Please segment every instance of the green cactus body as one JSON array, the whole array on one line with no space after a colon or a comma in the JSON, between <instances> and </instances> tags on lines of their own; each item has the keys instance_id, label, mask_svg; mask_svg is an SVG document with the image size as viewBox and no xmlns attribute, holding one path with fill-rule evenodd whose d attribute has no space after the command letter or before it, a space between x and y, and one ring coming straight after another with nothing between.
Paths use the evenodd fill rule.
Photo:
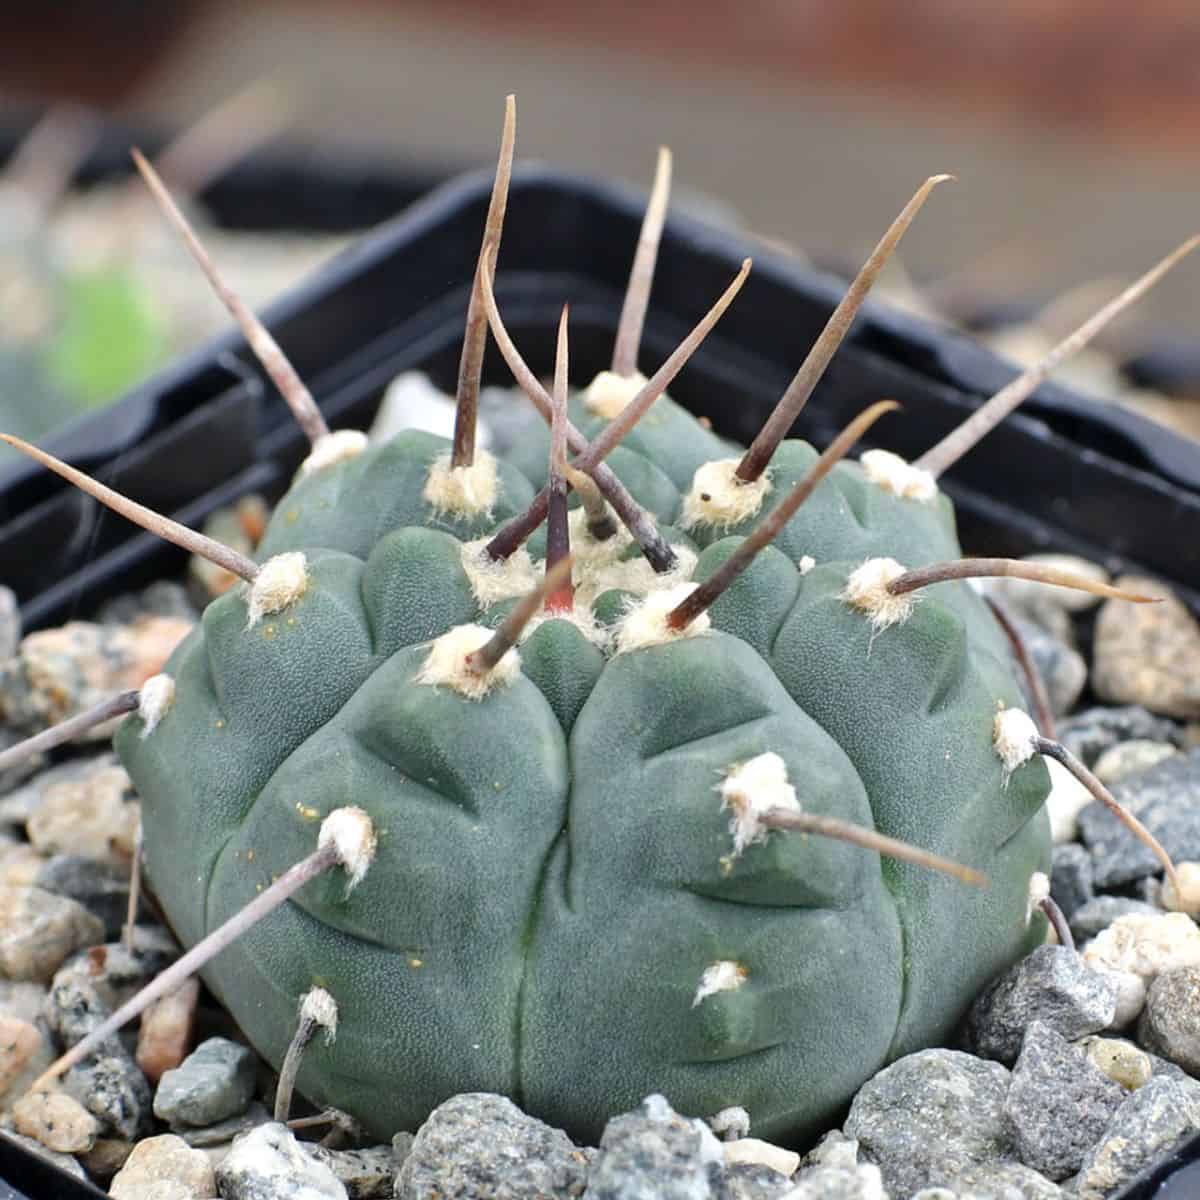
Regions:
<instances>
[{"instance_id":1,"label":"green cactus body","mask_svg":"<svg viewBox=\"0 0 1200 1200\"><path fill-rule=\"evenodd\" d=\"M672 521L677 513L666 509L673 503L677 509L680 494L689 486L697 466L729 453L729 444L700 424L689 412L665 394L659 397L609 460L611 466L641 504L663 520ZM509 454L508 459L539 487L546 482L549 436L544 426L533 428ZM608 422L589 409L582 396L572 396L568 406L568 418L590 442Z\"/></svg>"},{"instance_id":2,"label":"green cactus body","mask_svg":"<svg viewBox=\"0 0 1200 1200\"><path fill-rule=\"evenodd\" d=\"M440 508L425 496L431 466L439 459L449 457L450 445L444 438L419 430L406 430L385 444L369 447L359 454L340 463L299 476L278 506L258 551L262 560L279 553L318 546L335 547L365 560L383 534L410 526L440 529L467 540L486 534L497 524L522 512L533 497L533 488L515 467L503 462L497 464L495 500L474 513L460 514Z\"/></svg>"},{"instance_id":3,"label":"green cactus body","mask_svg":"<svg viewBox=\"0 0 1200 1200\"><path fill-rule=\"evenodd\" d=\"M841 598L848 572L867 556L893 556L912 566L958 555L951 505L890 497L850 465L835 470L782 534L711 608L711 628L621 653L589 636L590 620L543 619L521 645L522 672L475 700L421 680L431 640L460 624L494 624L505 603L481 604L463 550L529 501L533 486L502 463L492 515L456 520L422 501L423 474L446 444L405 434L394 444L301 478L276 509L262 551L304 550L310 579L300 599L249 627L244 594L217 599L166 669L176 680L176 703L150 734L136 715L118 731L117 746L143 798L147 873L176 930L189 943L221 922L313 847L320 819L346 803L364 807L379 830L379 853L360 887L348 895L340 871L321 878L214 960L205 976L267 1059L279 1063L295 1027L298 996L320 983L339 1004L338 1039L307 1050L298 1084L313 1100L351 1111L380 1136L417 1125L434 1105L459 1090L499 1090L582 1137L597 1137L607 1117L659 1089L689 1114L745 1105L758 1135L792 1140L816 1133L864 1080L891 1058L945 1036L982 983L1044 936L1044 919L1026 908L1031 873L1048 868L1047 772L1037 759L1007 776L992 741L996 708L1020 703L1018 689L990 615L962 583L931 588L904 623L880 631ZM743 834L723 789L744 765L775 754L800 806L922 845L988 873L986 891L822 837L778 831ZM678 494L690 486L698 446L725 456L721 441L671 407L673 454L648 434L628 453L659 464ZM732 531L694 527L696 580L708 577L753 521ZM778 494L813 461L810 447L787 442L771 477ZM620 617L624 583L591 591L598 629ZM579 546L576 587L592 566Z\"/></svg>"}]
</instances>

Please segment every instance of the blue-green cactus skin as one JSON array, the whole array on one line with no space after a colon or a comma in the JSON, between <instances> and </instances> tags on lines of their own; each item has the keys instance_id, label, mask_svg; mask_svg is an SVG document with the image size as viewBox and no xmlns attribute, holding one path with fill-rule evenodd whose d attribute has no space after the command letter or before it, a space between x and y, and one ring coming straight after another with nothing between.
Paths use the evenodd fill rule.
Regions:
<instances>
[{"instance_id":1,"label":"blue-green cactus skin","mask_svg":"<svg viewBox=\"0 0 1200 1200\"><path fill-rule=\"evenodd\" d=\"M506 462L499 462L497 500L491 510L468 518L435 509L422 495L431 465L440 455L449 455L449 442L423 430L406 430L387 443L369 447L356 457L326 469L299 476L278 507L259 547L259 559L294 550L307 550L315 546L335 547L365 560L383 534L411 526L443 530L465 541L476 538L526 509L535 494L527 479Z\"/></svg>"},{"instance_id":2,"label":"blue-green cactus skin","mask_svg":"<svg viewBox=\"0 0 1200 1200\"><path fill-rule=\"evenodd\" d=\"M379 831L379 853L361 885L348 895L340 870L321 878L214 960L204 975L263 1054L278 1065L295 1028L298 997L320 983L339 1004L338 1039L306 1050L298 1086L314 1101L351 1111L381 1138L416 1124L456 1091L497 1090L580 1137L596 1138L606 1118L658 1090L689 1114L745 1105L756 1135L796 1141L818 1133L865 1079L895 1056L946 1037L981 984L1044 937L1044 918L1026 912L1030 874L1048 869L1047 773L1038 759L1006 776L992 742L995 712L1021 702L1003 640L984 605L961 583L927 589L907 622L879 631L840 598L848 572L869 556L892 556L911 566L958 556L951 506L895 499L847 464L834 471L781 535L712 607L710 631L619 654L600 650L567 620L544 620L522 644L522 674L476 701L416 680L430 640L459 623L495 623L506 604L481 612L463 568L461 539L482 536L527 502L536 485L501 467L501 493L489 522L434 515L419 496L429 461L449 445L409 435L301 480L277 507L261 553L305 550L309 587L289 608L248 628L244 595L219 598L166 667L176 681L176 704L149 737L135 714L118 731L117 747L143 799L147 875L178 934L189 944L226 919L314 846L320 820L343 804L366 808ZM737 853L718 787L731 767L769 751L781 755L802 807L870 826L987 872L986 891L833 840L775 831ZM702 453L727 446L671 409L667 444L644 432L625 460L653 450L678 502ZM689 530L702 552L693 577L711 575L747 531ZM776 457L771 495L782 496L815 453L792 441ZM738 966L737 986L701 995L703 973L718 962ZM626 597L609 591L594 603L601 624L617 620Z\"/></svg>"}]
</instances>

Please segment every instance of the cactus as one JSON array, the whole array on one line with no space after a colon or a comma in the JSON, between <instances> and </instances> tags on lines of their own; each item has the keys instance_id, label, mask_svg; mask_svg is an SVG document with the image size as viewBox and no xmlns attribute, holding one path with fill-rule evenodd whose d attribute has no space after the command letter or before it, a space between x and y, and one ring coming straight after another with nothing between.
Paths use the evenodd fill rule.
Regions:
<instances>
[{"instance_id":1,"label":"cactus","mask_svg":"<svg viewBox=\"0 0 1200 1200\"><path fill-rule=\"evenodd\" d=\"M360 434L331 432L275 342L228 291L143 161L138 162L308 432L314 449L272 517L258 558L222 557L247 583L213 601L160 676L124 705L116 746L142 797L146 875L182 941L223 946L204 976L267 1060L285 1066L281 1112L292 1089L354 1115L380 1137L415 1125L456 1091L495 1090L584 1138L653 1090L697 1115L744 1107L759 1137L809 1138L887 1061L947 1037L967 1003L991 977L1046 936L1039 879L1049 866L1047 742L1026 716L1008 638L964 578L1020 569L1006 560L958 560L953 510L935 479L964 448L934 449L924 469L872 451L857 464L840 459L893 404L875 404L824 452L784 437L891 249L941 176L927 181L884 237L765 429L748 451L734 450L662 393L735 292L744 271L681 348L648 382L633 372L670 164L663 156L610 371L569 402L565 312L552 394L545 393L504 330L491 287L513 141L512 102L472 297L459 382L460 423L452 442L412 433L370 448ZM549 421L545 441L505 463L475 448L472 425L486 319L521 384ZM366 811L376 840L369 872L344 855L313 853L331 820L349 807ZM223 552L35 451L30 452L138 521L205 554ZM264 897L307 863L291 902L248 930L238 914ZM985 405L969 436L1037 386L1039 367ZM1192 246L1191 242L1122 296L1125 304Z\"/></svg>"}]
</instances>

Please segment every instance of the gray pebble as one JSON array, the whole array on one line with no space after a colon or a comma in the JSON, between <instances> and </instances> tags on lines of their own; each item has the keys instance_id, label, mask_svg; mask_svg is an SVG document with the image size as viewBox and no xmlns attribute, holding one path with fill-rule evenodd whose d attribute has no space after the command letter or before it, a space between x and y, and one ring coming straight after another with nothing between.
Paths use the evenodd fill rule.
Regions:
<instances>
[{"instance_id":1,"label":"gray pebble","mask_svg":"<svg viewBox=\"0 0 1200 1200\"><path fill-rule=\"evenodd\" d=\"M207 1126L244 1112L248 1107L254 1093L257 1069L256 1057L248 1047L224 1038L214 1037L200 1044L178 1067L163 1074L154 1097L154 1114L171 1125Z\"/></svg>"},{"instance_id":2,"label":"gray pebble","mask_svg":"<svg viewBox=\"0 0 1200 1200\"><path fill-rule=\"evenodd\" d=\"M1075 913L1094 897L1094 877L1091 855L1083 846L1075 842L1067 842L1052 847L1051 897L1058 905L1069 923Z\"/></svg>"},{"instance_id":3,"label":"gray pebble","mask_svg":"<svg viewBox=\"0 0 1200 1200\"><path fill-rule=\"evenodd\" d=\"M1090 1062L1085 1053L1045 1024L1036 1021L1029 1026L1013 1074L1004 1108L1013 1126L1017 1152L1022 1162L1052 1180L1062 1180L1078 1171L1088 1151L1099 1141L1117 1108L1122 1104L1128 1092Z\"/></svg>"},{"instance_id":4,"label":"gray pebble","mask_svg":"<svg viewBox=\"0 0 1200 1200\"><path fill-rule=\"evenodd\" d=\"M1091 767L1108 748L1130 740L1150 740L1170 743L1176 746L1183 746L1183 729L1171 720L1154 715L1140 705L1094 707L1072 716L1060 724L1058 730L1060 741L1074 754Z\"/></svg>"},{"instance_id":5,"label":"gray pebble","mask_svg":"<svg viewBox=\"0 0 1200 1200\"><path fill-rule=\"evenodd\" d=\"M75 901L33 887L0 886L0 973L14 980L48 981L62 964L80 948L93 945L103 938L103 924Z\"/></svg>"},{"instance_id":6,"label":"gray pebble","mask_svg":"<svg viewBox=\"0 0 1200 1200\"><path fill-rule=\"evenodd\" d=\"M376 1146L359 1149L339 1150L330 1149L314 1143L301 1143L302 1149L316 1161L327 1167L342 1184L351 1200L373 1200L392 1197L396 1163L390 1146Z\"/></svg>"},{"instance_id":7,"label":"gray pebble","mask_svg":"<svg viewBox=\"0 0 1200 1200\"><path fill-rule=\"evenodd\" d=\"M19 608L16 596L12 589L0 584L0 661L7 661L17 654L21 638L21 628Z\"/></svg>"},{"instance_id":8,"label":"gray pebble","mask_svg":"<svg viewBox=\"0 0 1200 1200\"><path fill-rule=\"evenodd\" d=\"M877 1074L862 1087L852 1103L843 1133L858 1140L862 1156L879 1166L886 1189L895 1197L904 1197L968 1163L983 1163L1012 1156L1012 1133L1003 1107L1011 1076L1004 1066L956 1051L935 1049L908 1055Z\"/></svg>"},{"instance_id":9,"label":"gray pebble","mask_svg":"<svg viewBox=\"0 0 1200 1200\"><path fill-rule=\"evenodd\" d=\"M263 1105L253 1101L245 1112L207 1126L193 1127L182 1127L176 1132L190 1146L196 1148L206 1148L223 1145L232 1141L236 1136L257 1126L271 1121L271 1115Z\"/></svg>"},{"instance_id":10,"label":"gray pebble","mask_svg":"<svg viewBox=\"0 0 1200 1200\"><path fill-rule=\"evenodd\" d=\"M1138 1024L1138 1041L1147 1049L1178 1065L1191 1075L1200 1074L1200 966L1190 966L1168 971L1157 976L1149 988L1146 1004Z\"/></svg>"},{"instance_id":11,"label":"gray pebble","mask_svg":"<svg viewBox=\"0 0 1200 1200\"><path fill-rule=\"evenodd\" d=\"M967 1164L948 1168L939 1175L940 1183L955 1200L1059 1200L1066 1195L1062 1188L1032 1168L1018 1162L1004 1160L980 1164Z\"/></svg>"},{"instance_id":12,"label":"gray pebble","mask_svg":"<svg viewBox=\"0 0 1200 1200\"><path fill-rule=\"evenodd\" d=\"M1112 924L1118 918L1129 914L1158 915L1162 910L1141 900L1128 897L1109 895L1097 895L1076 910L1069 920L1070 927L1076 939L1081 943L1095 936Z\"/></svg>"},{"instance_id":13,"label":"gray pebble","mask_svg":"<svg viewBox=\"0 0 1200 1200\"><path fill-rule=\"evenodd\" d=\"M661 1095L651 1095L638 1109L608 1121L583 1195L589 1200L714 1200L718 1196L724 1161L720 1144L704 1122L679 1117Z\"/></svg>"},{"instance_id":14,"label":"gray pebble","mask_svg":"<svg viewBox=\"0 0 1200 1200\"><path fill-rule=\"evenodd\" d=\"M1113 786L1113 797L1135 814L1160 842L1175 861L1200 860L1200 747L1174 756ZM1155 854L1105 807L1095 802L1079 813L1080 838L1092 852L1097 888L1113 888L1163 870Z\"/></svg>"},{"instance_id":15,"label":"gray pebble","mask_svg":"<svg viewBox=\"0 0 1200 1200\"><path fill-rule=\"evenodd\" d=\"M416 1135L408 1131L400 1131L392 1136L392 1153L397 1171L407 1159L412 1150Z\"/></svg>"},{"instance_id":16,"label":"gray pebble","mask_svg":"<svg viewBox=\"0 0 1200 1200\"><path fill-rule=\"evenodd\" d=\"M104 923L106 938L119 938L125 921L129 895L129 870L84 856L63 854L52 857L40 870L33 884L46 891L75 900Z\"/></svg>"},{"instance_id":17,"label":"gray pebble","mask_svg":"<svg viewBox=\"0 0 1200 1200\"><path fill-rule=\"evenodd\" d=\"M1105 1200L1151 1162L1163 1156L1183 1137L1200 1127L1200 1085L1190 1079L1155 1076L1143 1086L1130 1094L1114 1115L1101 1140L1087 1156L1077 1178L1076 1191L1077 1200Z\"/></svg>"},{"instance_id":18,"label":"gray pebble","mask_svg":"<svg viewBox=\"0 0 1200 1200\"><path fill-rule=\"evenodd\" d=\"M118 1037L113 1034L97 1051L69 1070L63 1079L64 1088L98 1120L103 1134L129 1140L148 1132L151 1115L151 1090L148 1082ZM57 973L46 998L43 1012L46 1023L66 1049L88 1035L112 1014L113 1007L100 990L70 963Z\"/></svg>"},{"instance_id":19,"label":"gray pebble","mask_svg":"<svg viewBox=\"0 0 1200 1200\"><path fill-rule=\"evenodd\" d=\"M1146 770L1179 752L1177 747L1169 743L1143 740L1131 740L1110 748L1101 755L1094 766L1094 772L1100 780L1110 786L1118 781Z\"/></svg>"},{"instance_id":20,"label":"gray pebble","mask_svg":"<svg viewBox=\"0 0 1200 1200\"><path fill-rule=\"evenodd\" d=\"M88 1057L67 1072L63 1079L64 1089L77 1100L99 1121L102 1134L131 1141L150 1132L152 1095L148 1081L118 1041L117 1050L112 1053L102 1052Z\"/></svg>"},{"instance_id":21,"label":"gray pebble","mask_svg":"<svg viewBox=\"0 0 1200 1200\"><path fill-rule=\"evenodd\" d=\"M25 826L30 817L40 809L48 792L60 784L80 783L109 768L118 765L116 754L110 751L85 758L75 758L40 771L20 787L0 790L6 792L0 800L0 825Z\"/></svg>"},{"instance_id":22,"label":"gray pebble","mask_svg":"<svg viewBox=\"0 0 1200 1200\"><path fill-rule=\"evenodd\" d=\"M141 615L175 617L195 622L199 620L200 613L189 597L185 586L172 580L161 580L153 583L140 592L121 594L105 602L97 612L96 620L101 624L114 625L130 625Z\"/></svg>"},{"instance_id":23,"label":"gray pebble","mask_svg":"<svg viewBox=\"0 0 1200 1200\"><path fill-rule=\"evenodd\" d=\"M42 984L30 981L14 981L0 978L0 1014L28 1022L33 1023L41 1017L48 989Z\"/></svg>"},{"instance_id":24,"label":"gray pebble","mask_svg":"<svg viewBox=\"0 0 1200 1200\"><path fill-rule=\"evenodd\" d=\"M879 1168L870 1163L852 1167L818 1166L802 1173L791 1181L791 1190L786 1192L786 1200L879 1200L883 1193Z\"/></svg>"},{"instance_id":25,"label":"gray pebble","mask_svg":"<svg viewBox=\"0 0 1200 1200\"><path fill-rule=\"evenodd\" d=\"M75 961L66 965L56 973L45 999L43 1014L50 1029L68 1049L98 1027L113 1011L111 1000L103 995L95 980L89 978L83 965ZM115 1048L119 1043L115 1035L104 1044Z\"/></svg>"},{"instance_id":26,"label":"gray pebble","mask_svg":"<svg viewBox=\"0 0 1200 1200\"><path fill-rule=\"evenodd\" d=\"M1011 1064L1019 1053L1026 1028L1034 1021L1042 1021L1069 1040L1109 1027L1116 1012L1117 986L1110 978L1088 967L1079 954L1059 946L1042 945L991 983L972 1004L967 1017L967 1040L969 1048L982 1056Z\"/></svg>"},{"instance_id":27,"label":"gray pebble","mask_svg":"<svg viewBox=\"0 0 1200 1200\"><path fill-rule=\"evenodd\" d=\"M798 1182L763 1164L733 1163L726 1166L713 1195L715 1200L781 1200L786 1195L792 1200L801 1200L803 1194L791 1190Z\"/></svg>"},{"instance_id":28,"label":"gray pebble","mask_svg":"<svg viewBox=\"0 0 1200 1200\"><path fill-rule=\"evenodd\" d=\"M469 1093L451 1097L432 1112L418 1132L396 1177L395 1196L407 1200L519 1200L532 1196L571 1197L581 1196L586 1185L588 1157L563 1133L525 1114L507 1098L488 1093Z\"/></svg>"},{"instance_id":29,"label":"gray pebble","mask_svg":"<svg viewBox=\"0 0 1200 1200\"><path fill-rule=\"evenodd\" d=\"M0 795L5 795L43 768L47 760L45 753L38 753L20 760L0 770ZM0 751L7 750L25 740L27 735L5 726L0 726Z\"/></svg>"},{"instance_id":30,"label":"gray pebble","mask_svg":"<svg viewBox=\"0 0 1200 1200\"><path fill-rule=\"evenodd\" d=\"M1106 701L1143 704L1157 712L1184 719L1200 718L1200 625L1182 601L1162 581L1139 575L1122 575L1114 581L1118 587L1151 593L1161 602L1138 606L1111 599L1103 603L1094 626L1092 685L1097 696Z\"/></svg>"},{"instance_id":31,"label":"gray pebble","mask_svg":"<svg viewBox=\"0 0 1200 1200\"><path fill-rule=\"evenodd\" d=\"M223 1200L349 1200L346 1189L329 1168L306 1153L292 1133L284 1125L271 1122L239 1136L235 1139L229 1152L216 1169L218 1189Z\"/></svg>"},{"instance_id":32,"label":"gray pebble","mask_svg":"<svg viewBox=\"0 0 1200 1200\"><path fill-rule=\"evenodd\" d=\"M1066 713L1074 706L1086 683L1087 677L1087 666L1082 656L1069 645L1039 625L1023 617L1014 615L1012 619L1043 682L1052 711L1057 716Z\"/></svg>"}]
</instances>

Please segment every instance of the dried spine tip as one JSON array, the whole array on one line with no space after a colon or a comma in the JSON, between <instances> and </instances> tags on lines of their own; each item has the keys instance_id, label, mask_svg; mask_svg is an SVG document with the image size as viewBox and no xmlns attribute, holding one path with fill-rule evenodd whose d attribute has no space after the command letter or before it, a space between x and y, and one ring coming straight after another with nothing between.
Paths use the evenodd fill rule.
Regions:
<instances>
[{"instance_id":1,"label":"dried spine tip","mask_svg":"<svg viewBox=\"0 0 1200 1200\"><path fill-rule=\"evenodd\" d=\"M330 432L312 396L274 338L258 318L226 284L195 233L153 168L135 147L131 153L138 168L159 205L182 238L216 294L238 325L250 348L274 383L312 445Z\"/></svg>"},{"instance_id":2,"label":"dried spine tip","mask_svg":"<svg viewBox=\"0 0 1200 1200\"><path fill-rule=\"evenodd\" d=\"M581 394L582 404L594 415L610 421L618 417L647 383L646 377L635 370L625 374L618 374L613 371L601 370Z\"/></svg>"},{"instance_id":3,"label":"dried spine tip","mask_svg":"<svg viewBox=\"0 0 1200 1200\"><path fill-rule=\"evenodd\" d=\"M927 503L935 499L938 493L937 483L933 475L905 461L901 456L885 450L875 449L864 453L859 460L868 479L888 492L899 497Z\"/></svg>"},{"instance_id":4,"label":"dried spine tip","mask_svg":"<svg viewBox=\"0 0 1200 1200\"><path fill-rule=\"evenodd\" d=\"M711 622L707 612L701 612L686 624L678 627L672 624L670 618L676 610L697 588L696 583L684 582L649 594L642 600L633 604L618 623L615 636L615 653L619 654L642 648L664 644L682 637L703 635L710 631Z\"/></svg>"},{"instance_id":5,"label":"dried spine tip","mask_svg":"<svg viewBox=\"0 0 1200 1200\"><path fill-rule=\"evenodd\" d=\"M259 570L258 563L213 539L192 530L124 496L42 450L14 436L0 433L0 439L37 461L106 506L144 529L190 553L198 555L249 582L254 580Z\"/></svg>"},{"instance_id":6,"label":"dried spine tip","mask_svg":"<svg viewBox=\"0 0 1200 1200\"><path fill-rule=\"evenodd\" d=\"M773 809L759 817L761 824L767 828L796 831L835 838L898 860L951 875L962 882L976 886L987 886L987 878L981 872L900 840L883 835L872 829L837 818L810 813Z\"/></svg>"},{"instance_id":7,"label":"dried spine tip","mask_svg":"<svg viewBox=\"0 0 1200 1200\"><path fill-rule=\"evenodd\" d=\"M748 483L737 479L736 473L740 459L726 459L706 463L697 468L689 491L683 501L680 524L684 530L701 527L725 528L743 523L757 515L771 489L769 472L765 472L756 479Z\"/></svg>"},{"instance_id":8,"label":"dried spine tip","mask_svg":"<svg viewBox=\"0 0 1200 1200\"><path fill-rule=\"evenodd\" d=\"M942 182L952 179L952 175L937 175L926 180L893 222L847 290L782 397L743 457L737 471L738 478L745 482L756 480L766 468L779 444L785 437L843 341L877 277L906 230L934 188Z\"/></svg>"},{"instance_id":9,"label":"dried spine tip","mask_svg":"<svg viewBox=\"0 0 1200 1200\"><path fill-rule=\"evenodd\" d=\"M570 555L570 538L567 501L567 483L565 475L568 373L569 367L567 326L569 310L564 304L558 328L547 488L549 493L547 519L546 560L547 571L556 566ZM561 587L546 592L545 607L548 613L571 613L574 608L574 595L569 572Z\"/></svg>"},{"instance_id":10,"label":"dried spine tip","mask_svg":"<svg viewBox=\"0 0 1200 1200\"><path fill-rule=\"evenodd\" d=\"M460 466L455 466L450 452L438 456L431 464L421 496L437 514L447 512L463 516L485 515L491 512L499 492L498 463L494 456L485 450L480 449L473 452L473 461Z\"/></svg>"},{"instance_id":11,"label":"dried spine tip","mask_svg":"<svg viewBox=\"0 0 1200 1200\"><path fill-rule=\"evenodd\" d=\"M730 960L721 960L710 965L703 972L692 1002L692 1008L699 1006L706 998L724 992L736 991L743 985L748 977L748 971L740 964Z\"/></svg>"},{"instance_id":12,"label":"dried spine tip","mask_svg":"<svg viewBox=\"0 0 1200 1200\"><path fill-rule=\"evenodd\" d=\"M988 400L957 428L917 460L916 466L930 473L935 479L967 453L1034 391L1057 366L1088 344L1097 333L1116 316L1139 299L1182 259L1200 244L1200 235L1185 242L1058 344L1039 362L1024 372Z\"/></svg>"},{"instance_id":13,"label":"dried spine tip","mask_svg":"<svg viewBox=\"0 0 1200 1200\"><path fill-rule=\"evenodd\" d=\"M1027 713L1015 708L1008 708L997 713L993 722L993 745L1002 763L1006 777L1031 759L1036 752L1036 745L1039 735L1037 727Z\"/></svg>"},{"instance_id":14,"label":"dried spine tip","mask_svg":"<svg viewBox=\"0 0 1200 1200\"><path fill-rule=\"evenodd\" d=\"M749 565L755 556L774 539L832 469L849 451L858 439L884 414L900 407L895 401L880 401L859 414L830 444L806 474L777 506L770 512L712 576L691 594L669 618L672 628L681 629L712 604Z\"/></svg>"},{"instance_id":15,"label":"dried spine tip","mask_svg":"<svg viewBox=\"0 0 1200 1200\"><path fill-rule=\"evenodd\" d=\"M1182 890L1179 879L1172 860L1163 846L1135 815L1117 801L1108 789L1072 752L1059 742L1038 735L1034 739L1034 751L1058 762L1141 841L1152 851L1162 865L1170 884L1178 895Z\"/></svg>"},{"instance_id":16,"label":"dried spine tip","mask_svg":"<svg viewBox=\"0 0 1200 1200\"><path fill-rule=\"evenodd\" d=\"M494 630L475 624L467 624L454 627L433 641L424 662L414 678L415 683L431 686L448 687L470 700L481 700L494 689L511 683L520 674L520 656L512 647L488 670L474 669L469 662L469 657L490 643L494 635Z\"/></svg>"},{"instance_id":17,"label":"dried spine tip","mask_svg":"<svg viewBox=\"0 0 1200 1200\"><path fill-rule=\"evenodd\" d=\"M320 436L313 445L311 452L303 461L299 469L301 477L356 457L366 449L368 444L367 435L361 431L345 429L336 431Z\"/></svg>"},{"instance_id":18,"label":"dried spine tip","mask_svg":"<svg viewBox=\"0 0 1200 1200\"><path fill-rule=\"evenodd\" d=\"M169 674L159 673L146 680L139 692L138 707L138 714L144 724L141 737L146 738L155 730L163 718L170 710L174 702L176 689L174 680Z\"/></svg>"},{"instance_id":19,"label":"dried spine tip","mask_svg":"<svg viewBox=\"0 0 1200 1200\"><path fill-rule=\"evenodd\" d=\"M501 146L485 224L483 239L469 301L457 384L455 421L450 462L454 469L468 468L475 462L478 402L488 326L486 309L483 298L481 277L487 269L487 256L498 252L506 209L515 147L515 95L506 96Z\"/></svg>"},{"instance_id":20,"label":"dried spine tip","mask_svg":"<svg viewBox=\"0 0 1200 1200\"><path fill-rule=\"evenodd\" d=\"M729 831L733 840L733 858L739 857L747 846L765 841L769 830L760 823L760 816L773 809L800 812L801 808L793 786L789 783L786 763L777 753L767 752L730 768L724 779L717 787L722 799L721 808L733 811Z\"/></svg>"},{"instance_id":21,"label":"dried spine tip","mask_svg":"<svg viewBox=\"0 0 1200 1200\"><path fill-rule=\"evenodd\" d=\"M1013 577L1081 591L1111 599L1118 599L1136 603L1154 603L1160 599L1118 588L1085 575L1061 569L1047 564L1007 558L968 558L950 562L934 564L909 571L889 582L888 591L897 597L935 583L972 578Z\"/></svg>"},{"instance_id":22,"label":"dried spine tip","mask_svg":"<svg viewBox=\"0 0 1200 1200\"><path fill-rule=\"evenodd\" d=\"M375 831L368 815L360 808L342 808L331 813L322 824L316 849L256 895L246 906L194 946L51 1065L31 1086L30 1092L42 1091L61 1075L97 1051L103 1043L162 996L172 993L210 960L316 877L340 865L348 874L350 889L361 881L373 858L376 847Z\"/></svg>"},{"instance_id":23,"label":"dried spine tip","mask_svg":"<svg viewBox=\"0 0 1200 1200\"><path fill-rule=\"evenodd\" d=\"M139 691L131 690L119 694L20 742L0 752L0 771L28 758L69 742L108 721L136 710L139 705Z\"/></svg>"},{"instance_id":24,"label":"dried spine tip","mask_svg":"<svg viewBox=\"0 0 1200 1200\"><path fill-rule=\"evenodd\" d=\"M660 147L652 189L642 225L624 300L614 347L612 371L621 377L631 375L636 371L638 350L652 286L655 266L669 199L671 179L672 155L668 147Z\"/></svg>"},{"instance_id":25,"label":"dried spine tip","mask_svg":"<svg viewBox=\"0 0 1200 1200\"><path fill-rule=\"evenodd\" d=\"M303 1053L318 1027L324 1028L326 1045L332 1044L336 1037L338 1016L337 1005L333 998L324 988L314 987L302 997L298 1009L298 1024L281 1066L274 1107L274 1119L278 1122L286 1122L289 1116L292 1096Z\"/></svg>"},{"instance_id":26,"label":"dried spine tip","mask_svg":"<svg viewBox=\"0 0 1200 1200\"><path fill-rule=\"evenodd\" d=\"M668 572L676 565L675 553L659 532L653 519L634 499L628 490L605 464L599 462L590 472L600 490L639 545L645 557L656 571ZM485 252L487 267L481 275L483 296L491 329L502 354L519 385L547 421L551 419L552 401L540 382L521 357L506 329L496 306L491 277L492 260ZM514 552L545 517L548 494L543 490L534 500L525 516L512 522L488 543L487 553L494 560L504 559ZM591 443L569 422L567 428L568 445L577 452L586 451Z\"/></svg>"},{"instance_id":27,"label":"dried spine tip","mask_svg":"<svg viewBox=\"0 0 1200 1200\"><path fill-rule=\"evenodd\" d=\"M260 567L247 595L247 629L254 627L264 615L270 615L280 611L299 600L305 594L309 582L306 557L303 552L293 551L277 555L269 559Z\"/></svg>"}]
</instances>

